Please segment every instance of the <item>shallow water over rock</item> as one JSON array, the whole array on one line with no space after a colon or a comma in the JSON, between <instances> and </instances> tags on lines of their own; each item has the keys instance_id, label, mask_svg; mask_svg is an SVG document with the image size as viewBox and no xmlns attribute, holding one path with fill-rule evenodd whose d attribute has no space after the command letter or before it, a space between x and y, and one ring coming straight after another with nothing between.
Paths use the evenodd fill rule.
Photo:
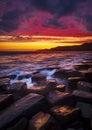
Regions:
<instances>
[{"instance_id":1,"label":"shallow water over rock","mask_svg":"<svg viewBox=\"0 0 92 130\"><path fill-rule=\"evenodd\" d=\"M57 71L61 69L65 74L68 71L73 72L71 71L75 71L76 73L76 69L75 64L84 64L90 62L91 64L92 58L92 52L61 52L55 53L55 52L53 53L43 53L35 54L37 53L31 54L33 53L28 54L10 55L5 56L7 55L0 56L0 77L8 76L8 77L10 76L11 81L10 79L10 84L12 84L20 80L26 82L28 88L30 86L38 85L37 83L32 81L32 79L33 75L37 73L42 74L46 76L46 80L52 79L56 79L58 83L65 83L65 85L67 81L66 79L67 75L60 74L63 76L56 76L54 75ZM12 77L13 75L13 78L11 78Z\"/></svg>"}]
</instances>

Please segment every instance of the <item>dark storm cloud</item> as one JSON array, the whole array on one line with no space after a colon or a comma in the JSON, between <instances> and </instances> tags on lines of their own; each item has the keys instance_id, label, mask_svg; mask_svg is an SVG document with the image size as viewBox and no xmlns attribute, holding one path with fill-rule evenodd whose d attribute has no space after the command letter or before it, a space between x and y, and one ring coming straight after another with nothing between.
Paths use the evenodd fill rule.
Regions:
<instances>
[{"instance_id":1,"label":"dark storm cloud","mask_svg":"<svg viewBox=\"0 0 92 130\"><path fill-rule=\"evenodd\" d=\"M67 15L72 13L77 7L77 6L80 2L84 2L86 0L66 0L68 1L64 0L44 0L46 1L42 0L30 0L30 2L35 8L40 10L49 12L50 13L57 14L59 17L63 15Z\"/></svg>"},{"instance_id":2,"label":"dark storm cloud","mask_svg":"<svg viewBox=\"0 0 92 130\"><path fill-rule=\"evenodd\" d=\"M62 29L66 29L67 27L66 22L60 22L60 20L59 19L67 16L74 15L75 17L79 17L79 18L80 23L82 18L83 23L89 31L92 31L92 19L91 15L87 15L88 12L86 12L86 15L83 15L80 13L85 12L85 9L81 10L78 14L76 10L80 10L80 6L78 6L82 3L88 3L86 8L89 8L89 6L92 0L15 0L17 1L9 0L1 0L1 1L6 3L6 8L4 10L3 14L0 19L0 32L11 32L17 29L18 29L19 25L24 21L30 21L31 17L34 17L34 13L35 11L35 15L40 11L44 12L42 13L46 12L50 13L52 15L52 19L49 19L48 22L44 22L42 26L47 27L58 28ZM3 6L1 5L0 5L1 8ZM78 15L79 13L79 16ZM39 21L39 18L38 19ZM36 24L37 26L37 23Z\"/></svg>"},{"instance_id":3,"label":"dark storm cloud","mask_svg":"<svg viewBox=\"0 0 92 130\"><path fill-rule=\"evenodd\" d=\"M92 31L92 0L85 0L85 3L83 5L79 6L80 7L76 9L78 10L74 12L77 19L76 20L79 24L80 22L85 26L88 31Z\"/></svg>"},{"instance_id":4,"label":"dark storm cloud","mask_svg":"<svg viewBox=\"0 0 92 130\"><path fill-rule=\"evenodd\" d=\"M4 14L1 19L0 25L0 29L6 32L10 32L16 29L16 27L17 29L20 23L21 23L21 19L20 16L21 12L17 10L13 10L15 11L11 11Z\"/></svg>"},{"instance_id":5,"label":"dark storm cloud","mask_svg":"<svg viewBox=\"0 0 92 130\"><path fill-rule=\"evenodd\" d=\"M85 21L84 22L86 23L84 23L89 31L92 31L92 15L88 15L85 17Z\"/></svg>"},{"instance_id":6,"label":"dark storm cloud","mask_svg":"<svg viewBox=\"0 0 92 130\"><path fill-rule=\"evenodd\" d=\"M56 19L48 19L48 22L43 23L43 25L42 26L46 28L48 27L51 28L58 29L56 28L61 29L66 29L67 27L66 22L60 21Z\"/></svg>"},{"instance_id":7,"label":"dark storm cloud","mask_svg":"<svg viewBox=\"0 0 92 130\"><path fill-rule=\"evenodd\" d=\"M66 29L67 27L66 22L64 23L65 22L61 22L60 23L59 18L61 18L65 16L73 15L76 10L77 9L79 4L86 1L87 0L66 0L68 1L64 0L44 0L46 1L40 0L30 0L30 2L33 6L35 9L48 12L52 14L53 16L53 18L49 20L48 20L47 24L46 22L42 25L47 28L48 27L54 28L58 28L62 30L62 29Z\"/></svg>"}]
</instances>

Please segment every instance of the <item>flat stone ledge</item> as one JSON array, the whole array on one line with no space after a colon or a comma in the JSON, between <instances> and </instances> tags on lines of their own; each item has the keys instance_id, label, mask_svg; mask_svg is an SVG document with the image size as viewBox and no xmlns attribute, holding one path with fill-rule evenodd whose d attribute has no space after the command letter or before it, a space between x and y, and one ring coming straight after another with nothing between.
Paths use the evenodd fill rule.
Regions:
<instances>
[{"instance_id":1,"label":"flat stone ledge","mask_svg":"<svg viewBox=\"0 0 92 130\"><path fill-rule=\"evenodd\" d=\"M79 101L87 103L92 104L92 93L81 91L76 90L74 91L73 91L72 95L75 97L76 101Z\"/></svg>"},{"instance_id":2,"label":"flat stone ledge","mask_svg":"<svg viewBox=\"0 0 92 130\"><path fill-rule=\"evenodd\" d=\"M34 116L32 118L29 123L28 130L49 130L47 129L51 130L48 128L51 127L52 122L54 125L53 119L50 114L42 113L44 112L40 112L38 113ZM53 127L53 126L52 125L52 127ZM53 130L54 130L54 129L53 128Z\"/></svg>"},{"instance_id":3,"label":"flat stone ledge","mask_svg":"<svg viewBox=\"0 0 92 130\"><path fill-rule=\"evenodd\" d=\"M87 82L83 81L79 81L77 84L78 91L79 90L80 90L88 92L92 92L92 83Z\"/></svg>"},{"instance_id":4,"label":"flat stone ledge","mask_svg":"<svg viewBox=\"0 0 92 130\"><path fill-rule=\"evenodd\" d=\"M16 120L17 120L24 116L28 116L27 117L38 112L41 108L40 108L43 102L44 98L43 96L36 94L30 94L21 99L17 101L4 111L5 112L1 114L0 117L0 130L5 130L5 128L11 126L12 123L16 122Z\"/></svg>"},{"instance_id":5,"label":"flat stone ledge","mask_svg":"<svg viewBox=\"0 0 92 130\"><path fill-rule=\"evenodd\" d=\"M9 130L25 130L26 126L27 128L28 120L27 119L23 117L24 118L21 118L13 127L6 129Z\"/></svg>"},{"instance_id":6,"label":"flat stone ledge","mask_svg":"<svg viewBox=\"0 0 92 130\"><path fill-rule=\"evenodd\" d=\"M62 92L55 90L56 91L51 91L47 96L46 98L49 103L53 106L56 105L60 105L58 104L63 105L70 105L70 106L75 104L75 101L72 94L66 92Z\"/></svg>"},{"instance_id":7,"label":"flat stone ledge","mask_svg":"<svg viewBox=\"0 0 92 130\"><path fill-rule=\"evenodd\" d=\"M8 106L13 102L14 98L12 94L1 94L0 97L0 110L1 110Z\"/></svg>"},{"instance_id":8,"label":"flat stone ledge","mask_svg":"<svg viewBox=\"0 0 92 130\"><path fill-rule=\"evenodd\" d=\"M58 107L53 107L50 111L52 115L53 115L56 120L60 121L61 124L66 124L67 126L68 123L72 123L77 120L79 120L79 118L81 114L81 113L80 109L76 107L62 106L56 106Z\"/></svg>"}]
</instances>

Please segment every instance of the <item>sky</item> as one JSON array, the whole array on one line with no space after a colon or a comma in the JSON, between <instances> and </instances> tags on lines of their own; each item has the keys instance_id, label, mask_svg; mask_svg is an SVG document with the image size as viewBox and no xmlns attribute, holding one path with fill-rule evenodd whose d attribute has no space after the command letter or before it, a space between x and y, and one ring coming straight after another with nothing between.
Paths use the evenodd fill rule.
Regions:
<instances>
[{"instance_id":1,"label":"sky","mask_svg":"<svg viewBox=\"0 0 92 130\"><path fill-rule=\"evenodd\" d=\"M69 46L75 45L79 45L86 42L91 42L92 40L92 0L14 0L0 0L0 50L33 50L50 48L58 46L62 46L71 45Z\"/></svg>"}]
</instances>

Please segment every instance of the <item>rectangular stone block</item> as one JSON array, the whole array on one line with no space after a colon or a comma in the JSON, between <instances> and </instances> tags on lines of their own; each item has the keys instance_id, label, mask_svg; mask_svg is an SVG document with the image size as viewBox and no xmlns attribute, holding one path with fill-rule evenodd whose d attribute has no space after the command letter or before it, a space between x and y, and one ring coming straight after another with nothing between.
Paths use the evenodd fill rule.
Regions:
<instances>
[{"instance_id":1,"label":"rectangular stone block","mask_svg":"<svg viewBox=\"0 0 92 130\"><path fill-rule=\"evenodd\" d=\"M29 92L34 93L40 94L45 96L46 95L52 90L53 90L53 88L46 86L32 86L34 87L30 87L28 90Z\"/></svg>"},{"instance_id":2,"label":"rectangular stone block","mask_svg":"<svg viewBox=\"0 0 92 130\"><path fill-rule=\"evenodd\" d=\"M72 96L73 94L77 102L78 101L79 101L87 103L92 104L92 93L81 91L75 90L74 92L73 90Z\"/></svg>"},{"instance_id":3,"label":"rectangular stone block","mask_svg":"<svg viewBox=\"0 0 92 130\"><path fill-rule=\"evenodd\" d=\"M9 130L25 130L27 126L28 122L28 120L27 119L23 117L24 118L21 118L13 127L6 129Z\"/></svg>"},{"instance_id":4,"label":"rectangular stone block","mask_svg":"<svg viewBox=\"0 0 92 130\"><path fill-rule=\"evenodd\" d=\"M69 77L68 80L68 88L71 92L72 91L77 89L77 84L78 82L83 80L83 78L79 77Z\"/></svg>"},{"instance_id":5,"label":"rectangular stone block","mask_svg":"<svg viewBox=\"0 0 92 130\"><path fill-rule=\"evenodd\" d=\"M1 110L10 105L13 101L13 95L11 94L1 94L0 97L0 110Z\"/></svg>"},{"instance_id":6,"label":"rectangular stone block","mask_svg":"<svg viewBox=\"0 0 92 130\"><path fill-rule=\"evenodd\" d=\"M63 92L65 91L65 85L63 84L58 85L56 86L56 90Z\"/></svg>"},{"instance_id":7,"label":"rectangular stone block","mask_svg":"<svg viewBox=\"0 0 92 130\"><path fill-rule=\"evenodd\" d=\"M88 92L92 92L92 84L84 81L79 81L77 85L78 90L80 90Z\"/></svg>"},{"instance_id":8,"label":"rectangular stone block","mask_svg":"<svg viewBox=\"0 0 92 130\"><path fill-rule=\"evenodd\" d=\"M67 124L72 123L75 121L79 120L81 113L80 109L78 108L66 106L56 106L58 107L54 107L51 109L51 113L56 120L60 121L61 124L69 125Z\"/></svg>"},{"instance_id":9,"label":"rectangular stone block","mask_svg":"<svg viewBox=\"0 0 92 130\"><path fill-rule=\"evenodd\" d=\"M11 124L13 124L17 120L24 116L31 116L38 112L41 108L42 102L43 104L44 97L40 95L36 94L30 94L21 99L17 101L4 111L0 116L0 130L5 130L5 128L11 126Z\"/></svg>"},{"instance_id":10,"label":"rectangular stone block","mask_svg":"<svg viewBox=\"0 0 92 130\"><path fill-rule=\"evenodd\" d=\"M92 127L92 108L91 110L91 129Z\"/></svg>"},{"instance_id":11,"label":"rectangular stone block","mask_svg":"<svg viewBox=\"0 0 92 130\"><path fill-rule=\"evenodd\" d=\"M37 113L35 116L33 116L29 123L28 130L54 130L54 129L53 126L54 128L54 123L55 123L53 119L50 114L46 114L42 112Z\"/></svg>"},{"instance_id":12,"label":"rectangular stone block","mask_svg":"<svg viewBox=\"0 0 92 130\"><path fill-rule=\"evenodd\" d=\"M88 69L89 70L85 70L79 71L81 74L85 79L85 81L90 82L92 82L92 70Z\"/></svg>"},{"instance_id":13,"label":"rectangular stone block","mask_svg":"<svg viewBox=\"0 0 92 130\"><path fill-rule=\"evenodd\" d=\"M75 101L72 94L70 94L66 92L62 92L55 90L56 91L51 91L47 96L47 100L52 106L56 105L60 105L58 104L63 105L69 105L69 106L73 105L74 106L75 105Z\"/></svg>"},{"instance_id":14,"label":"rectangular stone block","mask_svg":"<svg viewBox=\"0 0 92 130\"><path fill-rule=\"evenodd\" d=\"M87 118L91 118L91 113L92 105L87 103L81 102L77 102L76 106L80 108L81 109L82 117Z\"/></svg>"},{"instance_id":15,"label":"rectangular stone block","mask_svg":"<svg viewBox=\"0 0 92 130\"><path fill-rule=\"evenodd\" d=\"M11 78L1 78L0 81L0 88L1 86L5 86L9 85L10 79Z\"/></svg>"}]
</instances>

